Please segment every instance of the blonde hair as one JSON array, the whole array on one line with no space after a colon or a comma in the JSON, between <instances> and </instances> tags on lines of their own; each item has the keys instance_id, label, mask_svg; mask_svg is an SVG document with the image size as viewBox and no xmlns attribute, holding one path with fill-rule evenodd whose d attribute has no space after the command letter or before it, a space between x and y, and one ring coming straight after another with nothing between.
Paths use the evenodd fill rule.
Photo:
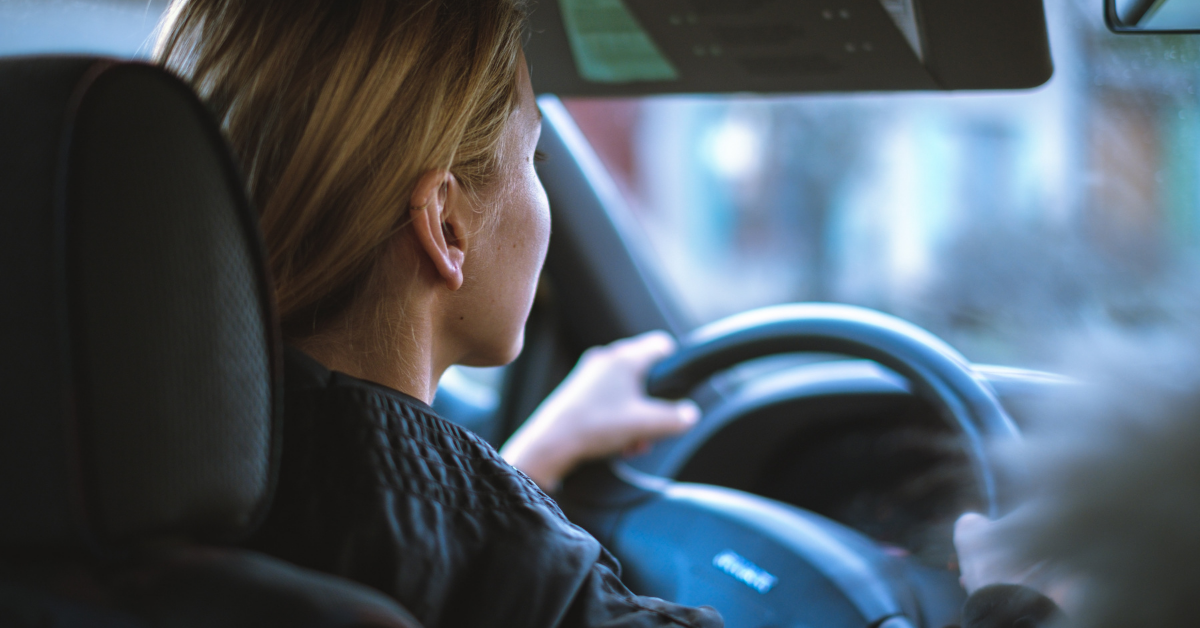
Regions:
<instances>
[{"instance_id":1,"label":"blonde hair","mask_svg":"<svg viewBox=\"0 0 1200 628\"><path fill-rule=\"evenodd\" d=\"M407 224L409 201L419 175L431 169L448 168L469 194L487 187L497 175L502 132L517 102L518 65L525 14L522 0L174 0L162 24L155 58L190 82L217 117L241 163L251 197L259 208L285 336L294 340L316 334L362 294L389 239Z\"/></svg>"}]
</instances>

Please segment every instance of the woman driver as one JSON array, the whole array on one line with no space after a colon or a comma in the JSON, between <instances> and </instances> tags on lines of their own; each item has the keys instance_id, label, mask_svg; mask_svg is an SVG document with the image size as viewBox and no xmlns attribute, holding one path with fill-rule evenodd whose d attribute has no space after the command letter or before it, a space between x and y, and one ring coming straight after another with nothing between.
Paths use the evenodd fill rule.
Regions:
<instances>
[{"instance_id":1,"label":"woman driver","mask_svg":"<svg viewBox=\"0 0 1200 628\"><path fill-rule=\"evenodd\" d=\"M287 343L284 459L272 512L253 545L292 562L349 577L394 595L427 626L720 625L713 609L692 609L633 595L618 581L616 564L594 539L567 522L552 500L479 438L437 417L428 405L441 375L451 364L500 365L516 358L551 231L547 200L532 165L541 123L521 49L523 6L512 0L184 0L171 5L157 53L162 62L190 80L223 124L258 205ZM654 334L593 350L504 449L504 457L549 490L580 460L610 455L654 437L683 430L697 420L696 407L647 399L639 382L649 365L672 350L666 334Z\"/></svg>"},{"instance_id":2,"label":"woman driver","mask_svg":"<svg viewBox=\"0 0 1200 628\"><path fill-rule=\"evenodd\" d=\"M437 417L428 405L441 375L451 364L502 365L516 357L550 234L548 205L532 164L541 124L520 45L524 12L521 0L175 0L165 19L158 58L191 82L220 120L239 159L261 216L287 350L284 457L272 513L252 544L291 562L352 578L394 595L427 626L718 626L722 621L712 608L689 608L631 594L617 578L617 565L595 540L565 520L558 508L529 478L549 490L580 460L609 455L688 427L698 418L695 406L647 399L639 384L647 368L673 348L665 334L652 334L592 350L499 454L476 436Z\"/></svg>"}]
</instances>

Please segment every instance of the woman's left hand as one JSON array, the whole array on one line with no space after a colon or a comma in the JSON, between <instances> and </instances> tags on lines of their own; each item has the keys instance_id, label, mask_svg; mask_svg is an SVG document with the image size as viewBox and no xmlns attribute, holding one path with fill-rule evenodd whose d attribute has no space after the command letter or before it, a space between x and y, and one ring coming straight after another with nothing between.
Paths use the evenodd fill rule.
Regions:
<instances>
[{"instance_id":1,"label":"woman's left hand","mask_svg":"<svg viewBox=\"0 0 1200 628\"><path fill-rule=\"evenodd\" d=\"M960 516L954 527L954 543L959 562L960 582L967 592L971 593L983 587L993 584L1025 584L1026 576L1032 570L1030 565L1016 564L1011 560L1011 550L996 539L996 530L999 524L978 513L969 512Z\"/></svg>"},{"instance_id":2,"label":"woman's left hand","mask_svg":"<svg viewBox=\"0 0 1200 628\"><path fill-rule=\"evenodd\" d=\"M991 584L1019 584L1036 590L1051 599L1065 609L1075 584L1071 581L1055 575L1046 569L1046 563L1028 564L1015 558L1013 549L1004 539L1009 536L1003 532L1007 519L992 520L980 514L968 512L959 517L954 528L954 543L958 557L961 577L960 582L968 594ZM1014 513L1008 517L1020 514Z\"/></svg>"},{"instance_id":3,"label":"woman's left hand","mask_svg":"<svg viewBox=\"0 0 1200 628\"><path fill-rule=\"evenodd\" d=\"M668 401L649 397L645 391L645 377L651 366L672 353L677 345L671 336L659 330L587 350L573 370L501 449L500 453L509 463L521 470L548 492L555 491L563 478L581 462L622 454L642 453L655 440L685 431L697 422L701 413L692 401Z\"/></svg>"}]
</instances>

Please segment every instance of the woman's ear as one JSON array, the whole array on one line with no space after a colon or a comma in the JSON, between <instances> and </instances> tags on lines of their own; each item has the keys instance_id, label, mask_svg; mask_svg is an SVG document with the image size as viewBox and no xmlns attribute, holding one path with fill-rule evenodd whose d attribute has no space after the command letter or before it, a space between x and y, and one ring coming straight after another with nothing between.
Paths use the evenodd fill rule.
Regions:
<instances>
[{"instance_id":1,"label":"woman's ear","mask_svg":"<svg viewBox=\"0 0 1200 628\"><path fill-rule=\"evenodd\" d=\"M457 291L463 284L463 264L466 256L468 227L464 220L472 213L461 206L466 200L453 174L446 170L431 170L424 173L419 179L410 201L411 224L420 247L429 258L451 291Z\"/></svg>"}]
</instances>

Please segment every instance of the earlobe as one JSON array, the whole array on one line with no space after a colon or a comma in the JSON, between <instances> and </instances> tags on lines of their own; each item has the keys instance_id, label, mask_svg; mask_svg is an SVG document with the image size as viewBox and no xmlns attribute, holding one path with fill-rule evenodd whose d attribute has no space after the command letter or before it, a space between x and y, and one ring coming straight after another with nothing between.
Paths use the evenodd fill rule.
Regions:
<instances>
[{"instance_id":1,"label":"earlobe","mask_svg":"<svg viewBox=\"0 0 1200 628\"><path fill-rule=\"evenodd\" d=\"M433 170L423 174L419 180L410 201L411 225L420 248L430 260L450 291L457 291L463 284L463 263L465 259L465 231L452 207L458 195L455 178L447 170Z\"/></svg>"},{"instance_id":2,"label":"earlobe","mask_svg":"<svg viewBox=\"0 0 1200 628\"><path fill-rule=\"evenodd\" d=\"M465 252L463 240L454 224L448 220L443 220L440 224L443 235L443 240L446 244L447 270L441 273L446 282L448 288L452 291L458 290L464 282L463 265L465 258Z\"/></svg>"}]
</instances>

